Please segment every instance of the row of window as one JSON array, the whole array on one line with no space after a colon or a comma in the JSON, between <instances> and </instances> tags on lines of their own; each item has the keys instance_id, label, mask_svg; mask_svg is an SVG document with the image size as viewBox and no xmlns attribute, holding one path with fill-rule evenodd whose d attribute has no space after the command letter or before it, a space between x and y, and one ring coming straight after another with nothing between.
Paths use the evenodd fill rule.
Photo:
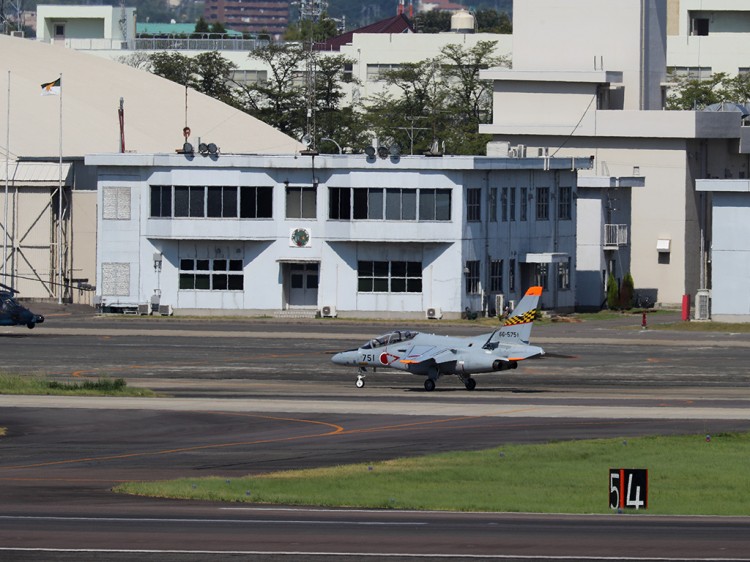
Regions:
<instances>
[{"instance_id":1,"label":"row of window","mask_svg":"<svg viewBox=\"0 0 750 562\"><path fill-rule=\"evenodd\" d=\"M448 221L451 217L451 189L361 188L329 188L329 218L336 220L393 220Z\"/></svg>"},{"instance_id":2,"label":"row of window","mask_svg":"<svg viewBox=\"0 0 750 562\"><path fill-rule=\"evenodd\" d=\"M504 187L500 190L500 198L498 206L498 188L490 188L488 194L488 200L489 222L498 222L498 207L500 211L500 218L501 222L516 221L517 213L519 221L528 221L530 204L535 213L535 221L545 221L550 219L551 192L549 187L526 188ZM556 217L560 220L572 220L572 188L568 186L561 186L556 196L557 200ZM482 190L478 188L468 188L467 193L467 221L474 222L482 221Z\"/></svg>"},{"instance_id":3,"label":"row of window","mask_svg":"<svg viewBox=\"0 0 750 562\"><path fill-rule=\"evenodd\" d=\"M376 188L344 188L330 187L329 192L329 220L447 221L451 220L452 194L450 189ZM269 219L273 217L273 188L257 186L156 186L151 186L150 216L156 218L188 217L193 218L230 218ZM489 221L497 223L499 207L501 221L515 221L518 211L518 221L528 221L530 201L534 200L535 220L540 221L550 220L551 193L549 187L526 188L502 187L498 206L498 188L489 188ZM286 186L286 218L314 219L317 215L317 190L312 187ZM466 202L467 220L471 222L482 221L482 189L468 188ZM560 220L572 220L572 187L560 187L557 194L556 218ZM106 212L104 218L121 218L114 214L110 217ZM113 209L118 200L112 195Z\"/></svg>"},{"instance_id":4,"label":"row of window","mask_svg":"<svg viewBox=\"0 0 750 562\"><path fill-rule=\"evenodd\" d=\"M417 261L358 261L358 291L370 293L422 293L422 263Z\"/></svg>"},{"instance_id":5,"label":"row of window","mask_svg":"<svg viewBox=\"0 0 750 562\"><path fill-rule=\"evenodd\" d=\"M181 259L179 267L179 289L184 290L243 291L244 287L243 260L239 259Z\"/></svg>"},{"instance_id":6,"label":"row of window","mask_svg":"<svg viewBox=\"0 0 750 562\"><path fill-rule=\"evenodd\" d=\"M468 260L465 265L466 294L480 294L482 288L480 278L480 260ZM504 269L504 260L491 260L490 267L489 292L496 293L504 291L503 279ZM556 271L557 288L561 290L567 290L571 289L570 278L571 261L569 257L567 261L554 264ZM540 286L544 289L548 289L550 264L544 263L534 264L532 275L532 285ZM513 292L516 288L516 259L510 259L508 270L508 291Z\"/></svg>"}]
</instances>

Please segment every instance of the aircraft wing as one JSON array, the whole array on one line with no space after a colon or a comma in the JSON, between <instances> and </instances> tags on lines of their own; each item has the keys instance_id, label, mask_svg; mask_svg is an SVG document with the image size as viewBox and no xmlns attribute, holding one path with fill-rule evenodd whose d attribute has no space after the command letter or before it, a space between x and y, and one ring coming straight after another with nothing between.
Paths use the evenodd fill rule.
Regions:
<instances>
[{"instance_id":1,"label":"aircraft wing","mask_svg":"<svg viewBox=\"0 0 750 562\"><path fill-rule=\"evenodd\" d=\"M439 364L456 360L456 350L447 348L440 346L414 346L399 362L406 364L422 364L428 362L432 362Z\"/></svg>"}]
</instances>

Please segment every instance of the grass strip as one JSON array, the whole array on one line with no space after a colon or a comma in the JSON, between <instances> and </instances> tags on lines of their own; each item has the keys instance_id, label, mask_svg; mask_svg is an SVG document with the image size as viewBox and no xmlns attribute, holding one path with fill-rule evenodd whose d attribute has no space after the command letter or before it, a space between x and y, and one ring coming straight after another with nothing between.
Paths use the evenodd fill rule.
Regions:
<instances>
[{"instance_id":1,"label":"grass strip","mask_svg":"<svg viewBox=\"0 0 750 562\"><path fill-rule=\"evenodd\" d=\"M750 515L750 473L747 469L747 460L750 456L750 433L727 433L710 437L705 435L647 437L632 439L600 439L532 445L511 445L475 452L457 452L379 462L275 473L231 479L217 477L168 481L123 483L115 488L117 492L144 496L230 502L338 507L470 511L560 513L609 513L609 468L645 468L649 470L649 514Z\"/></svg>"},{"instance_id":2,"label":"grass strip","mask_svg":"<svg viewBox=\"0 0 750 562\"><path fill-rule=\"evenodd\" d=\"M61 382L37 376L25 376L6 374L0 374L0 394L17 395L55 395L70 396L74 395L85 396L121 396L140 397L155 396L154 392L148 389L129 387L124 379L104 377L96 380L83 380L79 382Z\"/></svg>"}]
</instances>

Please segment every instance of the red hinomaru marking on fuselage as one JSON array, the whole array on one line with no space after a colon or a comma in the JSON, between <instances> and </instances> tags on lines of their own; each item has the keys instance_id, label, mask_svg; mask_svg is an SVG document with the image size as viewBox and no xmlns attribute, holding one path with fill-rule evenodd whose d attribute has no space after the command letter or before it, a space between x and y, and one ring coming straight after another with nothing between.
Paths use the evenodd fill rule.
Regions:
<instances>
[{"instance_id":1,"label":"red hinomaru marking on fuselage","mask_svg":"<svg viewBox=\"0 0 750 562\"><path fill-rule=\"evenodd\" d=\"M379 359L382 365L389 365L400 357L387 353L388 352L384 352L380 355Z\"/></svg>"}]
</instances>

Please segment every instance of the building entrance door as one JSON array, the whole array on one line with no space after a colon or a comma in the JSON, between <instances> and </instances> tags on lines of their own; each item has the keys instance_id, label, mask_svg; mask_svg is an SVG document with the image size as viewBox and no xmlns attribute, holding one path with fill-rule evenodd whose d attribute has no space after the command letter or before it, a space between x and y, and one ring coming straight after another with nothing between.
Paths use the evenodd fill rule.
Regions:
<instances>
[{"instance_id":1,"label":"building entrance door","mask_svg":"<svg viewBox=\"0 0 750 562\"><path fill-rule=\"evenodd\" d=\"M319 263L293 263L288 265L289 298L288 303L289 307L317 307L318 301L319 267Z\"/></svg>"}]
</instances>

